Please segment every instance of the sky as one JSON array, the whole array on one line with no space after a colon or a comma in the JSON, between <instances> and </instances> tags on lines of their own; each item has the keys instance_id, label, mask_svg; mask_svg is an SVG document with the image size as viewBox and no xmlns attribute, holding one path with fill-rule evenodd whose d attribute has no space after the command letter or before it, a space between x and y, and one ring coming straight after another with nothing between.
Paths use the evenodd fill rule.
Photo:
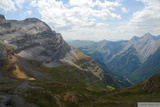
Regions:
<instances>
[{"instance_id":1,"label":"sky","mask_svg":"<svg viewBox=\"0 0 160 107\"><path fill-rule=\"evenodd\" d=\"M107 40L125 40L130 39L134 36L141 36L147 33L151 33L153 35L160 35L160 0L0 0L0 14L5 15L6 19L12 20L23 20L27 18L31 18L34 17L40 19L48 24L51 28L57 32L61 33L65 40L92 40L97 41L106 39Z\"/></svg>"}]
</instances>

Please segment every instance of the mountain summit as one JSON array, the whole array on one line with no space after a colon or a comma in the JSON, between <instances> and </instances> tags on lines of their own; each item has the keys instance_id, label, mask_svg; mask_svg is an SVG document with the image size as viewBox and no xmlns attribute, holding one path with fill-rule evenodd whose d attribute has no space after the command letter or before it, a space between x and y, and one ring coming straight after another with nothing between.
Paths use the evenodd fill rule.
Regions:
<instances>
[{"instance_id":1,"label":"mountain summit","mask_svg":"<svg viewBox=\"0 0 160 107\"><path fill-rule=\"evenodd\" d=\"M12 45L15 49L16 54L20 55L22 57L26 58L30 60L36 60L41 62L45 65L51 67L57 66L62 64L63 61L66 61L66 62L70 59L66 60L65 60L66 54L70 54L71 50L72 52L72 48L66 44L64 40L62 39L61 34L57 33L54 31L52 31L48 25L38 19L34 18L30 18L22 21L10 20L1 20L0 32L1 34L1 41ZM76 59L76 54L73 53L71 56L75 57Z\"/></svg>"}]
</instances>

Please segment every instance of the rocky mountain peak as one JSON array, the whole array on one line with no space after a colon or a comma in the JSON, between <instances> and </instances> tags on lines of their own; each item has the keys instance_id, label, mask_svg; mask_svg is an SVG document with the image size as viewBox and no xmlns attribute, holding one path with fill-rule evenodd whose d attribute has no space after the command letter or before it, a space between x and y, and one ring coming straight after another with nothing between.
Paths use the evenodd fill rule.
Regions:
<instances>
[{"instance_id":1,"label":"rocky mountain peak","mask_svg":"<svg viewBox=\"0 0 160 107\"><path fill-rule=\"evenodd\" d=\"M36 18L27 18L23 21L34 22L35 22L42 21Z\"/></svg>"},{"instance_id":2,"label":"rocky mountain peak","mask_svg":"<svg viewBox=\"0 0 160 107\"><path fill-rule=\"evenodd\" d=\"M143 35L144 36L138 37L134 36L131 40L129 40L126 46L122 52L124 52L129 49L132 48L134 48L137 52L140 57L141 57L141 61L142 63L153 53L159 48L159 45L157 39L158 41L158 37L151 35L153 34L147 33Z\"/></svg>"},{"instance_id":3,"label":"rocky mountain peak","mask_svg":"<svg viewBox=\"0 0 160 107\"><path fill-rule=\"evenodd\" d=\"M134 35L130 41L135 42L137 42L139 39L139 37L135 36Z\"/></svg>"},{"instance_id":4,"label":"rocky mountain peak","mask_svg":"<svg viewBox=\"0 0 160 107\"><path fill-rule=\"evenodd\" d=\"M5 20L5 16L1 14L0 15L0 20Z\"/></svg>"},{"instance_id":5,"label":"rocky mountain peak","mask_svg":"<svg viewBox=\"0 0 160 107\"><path fill-rule=\"evenodd\" d=\"M4 43L11 44L15 49L15 53L25 58L30 60L34 60L42 62L45 65L51 67L57 66L62 64L61 60L66 57L64 56L69 53L72 50L70 46L66 43L65 42L61 36L61 34L57 33L50 28L47 24L40 20L36 18L28 18L26 19L21 21L13 20L5 20L0 22L0 40L4 42Z\"/></svg>"},{"instance_id":6,"label":"rocky mountain peak","mask_svg":"<svg viewBox=\"0 0 160 107\"><path fill-rule=\"evenodd\" d=\"M72 65L84 70L90 72L100 79L103 77L101 75L103 71L93 59L84 55L80 51L75 49L67 44L63 39L60 33L57 33L50 28L46 23L38 19L34 18L27 18L27 19L19 21L15 20L6 20L0 21L0 40L5 43L10 45L15 48L14 49L15 54L28 60L33 60L39 62L44 65L48 67L55 67L63 65Z\"/></svg>"},{"instance_id":7,"label":"rocky mountain peak","mask_svg":"<svg viewBox=\"0 0 160 107\"><path fill-rule=\"evenodd\" d=\"M105 40L103 40L97 43L100 43L99 48L103 48L107 43L108 41L104 39Z\"/></svg>"},{"instance_id":8,"label":"rocky mountain peak","mask_svg":"<svg viewBox=\"0 0 160 107\"><path fill-rule=\"evenodd\" d=\"M147 33L142 36L143 37L152 37L152 34L151 33Z\"/></svg>"},{"instance_id":9,"label":"rocky mountain peak","mask_svg":"<svg viewBox=\"0 0 160 107\"><path fill-rule=\"evenodd\" d=\"M138 42L140 40L144 40L153 39L153 38L152 34L148 33L145 34L141 37L135 36L134 35L130 41L132 41L134 44L134 42Z\"/></svg>"},{"instance_id":10,"label":"rocky mountain peak","mask_svg":"<svg viewBox=\"0 0 160 107\"><path fill-rule=\"evenodd\" d=\"M145 34L140 38L144 40L153 39L153 35L149 34L151 33L147 33Z\"/></svg>"}]
</instances>

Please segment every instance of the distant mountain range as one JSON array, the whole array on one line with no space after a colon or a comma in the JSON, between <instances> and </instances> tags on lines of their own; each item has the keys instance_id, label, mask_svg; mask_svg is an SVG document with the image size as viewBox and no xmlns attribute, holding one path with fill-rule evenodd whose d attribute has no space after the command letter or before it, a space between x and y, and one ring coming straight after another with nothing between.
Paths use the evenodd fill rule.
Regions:
<instances>
[{"instance_id":1,"label":"distant mountain range","mask_svg":"<svg viewBox=\"0 0 160 107\"><path fill-rule=\"evenodd\" d=\"M71 45L76 47L82 51L86 54L89 55L100 63L105 65L105 67L109 68L113 73L118 75L123 76L130 80L132 83L136 83L144 80L155 74L160 71L160 59L159 61L160 56L159 51L160 53L160 36L154 36L149 33L147 33L141 37L137 37L135 36L130 40L113 41L109 41L105 40L97 42L91 41L82 41L78 40L70 42L68 43Z\"/></svg>"}]
</instances>

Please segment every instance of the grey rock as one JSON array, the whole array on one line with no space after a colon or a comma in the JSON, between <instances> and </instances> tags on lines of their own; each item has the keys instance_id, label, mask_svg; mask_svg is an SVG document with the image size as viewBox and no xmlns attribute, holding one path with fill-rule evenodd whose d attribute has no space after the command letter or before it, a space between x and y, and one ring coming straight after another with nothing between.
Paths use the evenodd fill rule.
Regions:
<instances>
[{"instance_id":1,"label":"grey rock","mask_svg":"<svg viewBox=\"0 0 160 107\"><path fill-rule=\"evenodd\" d=\"M101 79L100 75L103 70L99 68L99 67L91 57L89 61L88 59L85 67L82 67L79 63L75 63L81 60L78 58L76 49L75 49L66 43L63 39L60 33L57 33L50 28L47 24L40 20L35 18L28 18L26 19L21 21L13 20L0 20L0 40L5 43L8 44L12 45L13 48L14 46L14 52L18 55L26 59L30 60L34 60L39 62L46 66L51 67L55 67L67 64L72 65L84 70L89 69L87 71L91 72L96 76ZM93 62L95 66L91 68L86 66L91 62ZM18 63L18 62L19 61L15 62ZM21 65L23 64L18 64Z\"/></svg>"},{"instance_id":2,"label":"grey rock","mask_svg":"<svg viewBox=\"0 0 160 107\"><path fill-rule=\"evenodd\" d=\"M51 67L58 66L64 64L59 60L62 59L63 59L67 53L68 53L72 50L70 46L64 41L61 35L62 34L57 33L54 31L52 31L50 27L46 24L38 19L34 18L29 18L22 21L10 20L5 20L0 22L0 40L4 42L12 45L15 49L15 53L21 56L30 60L36 60L41 62L45 65Z\"/></svg>"},{"instance_id":3,"label":"grey rock","mask_svg":"<svg viewBox=\"0 0 160 107\"><path fill-rule=\"evenodd\" d=\"M25 102L27 101L21 97L17 95L0 95L0 107L39 107L37 105L29 103Z\"/></svg>"},{"instance_id":4,"label":"grey rock","mask_svg":"<svg viewBox=\"0 0 160 107\"><path fill-rule=\"evenodd\" d=\"M1 14L0 15L0 20L5 20L5 16Z\"/></svg>"}]
</instances>

